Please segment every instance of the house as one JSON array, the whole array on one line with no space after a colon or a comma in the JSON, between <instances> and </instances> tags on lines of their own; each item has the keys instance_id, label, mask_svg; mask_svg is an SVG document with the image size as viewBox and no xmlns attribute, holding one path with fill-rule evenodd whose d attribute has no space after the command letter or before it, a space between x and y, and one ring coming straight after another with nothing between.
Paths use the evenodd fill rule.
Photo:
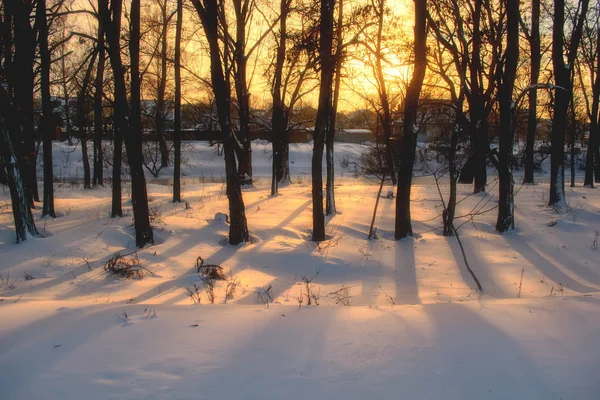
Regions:
<instances>
[{"instance_id":1,"label":"house","mask_svg":"<svg viewBox=\"0 0 600 400\"><path fill-rule=\"evenodd\" d=\"M441 99L421 99L419 102L419 108L417 112L417 124L418 126L417 141L422 143L443 140L449 133L455 118L455 114L451 100ZM393 122L393 134L398 137L402 136L403 122L402 118Z\"/></svg>"},{"instance_id":2,"label":"house","mask_svg":"<svg viewBox=\"0 0 600 400\"><path fill-rule=\"evenodd\" d=\"M367 129L354 129L340 128L336 133L335 137L335 141L339 142L352 143L356 143L375 142L375 136L371 130Z\"/></svg>"}]
</instances>

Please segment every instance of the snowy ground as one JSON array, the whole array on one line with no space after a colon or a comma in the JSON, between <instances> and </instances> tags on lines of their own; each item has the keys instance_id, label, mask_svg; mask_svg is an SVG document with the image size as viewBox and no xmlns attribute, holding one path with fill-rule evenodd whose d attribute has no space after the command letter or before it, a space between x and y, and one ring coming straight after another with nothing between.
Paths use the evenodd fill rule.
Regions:
<instances>
[{"instance_id":1,"label":"snowy ground","mask_svg":"<svg viewBox=\"0 0 600 400\"><path fill-rule=\"evenodd\" d=\"M568 189L570 211L558 213L545 207L548 189L545 184L521 187L516 197L517 231L503 235L494 232L495 210L477 217L459 228L469 262L483 285L483 294L476 292L455 238L441 237L439 213L441 209L436 187L425 180L413 187L414 240L393 241L394 200L381 198L377 224L378 240L366 240L377 188L344 174L336 193L340 213L328 221L327 232L332 239L318 246L310 242L311 197L308 178L282 189L279 197L270 198L267 174L243 193L253 242L237 247L222 244L228 228L224 222L213 220L216 213L228 210L223 184L194 182L200 175L192 169L182 193L189 206L170 203L170 186L149 184L150 206L156 212L155 246L137 252L143 266L154 273L141 280L122 280L107 276L102 266L116 251L126 253L135 251L130 206L126 203L124 219L109 219L110 188L85 191L78 185L56 183L56 206L61 218L41 220L36 210L37 225L46 237L15 245L7 192L0 197L0 399L96 399L119 398L240 399L600 399L600 250L592 249L600 223L600 191L592 189ZM226 281L217 284L215 304L211 304L194 269L197 256L223 267L229 280L239 282L234 298L225 301ZM471 187L462 186L458 215L495 206L496 188L490 185L490 195L467 196ZM302 176L307 151L298 151L291 175ZM307 307L306 286L301 279L315 277L310 287L313 305ZM202 303L194 305L187 291L198 285ZM219 171L221 159L203 164L205 170ZM272 301L268 306L260 302L268 286ZM268 157L254 151L256 161L267 165ZM356 157L361 149L349 144L346 152Z\"/></svg>"}]
</instances>

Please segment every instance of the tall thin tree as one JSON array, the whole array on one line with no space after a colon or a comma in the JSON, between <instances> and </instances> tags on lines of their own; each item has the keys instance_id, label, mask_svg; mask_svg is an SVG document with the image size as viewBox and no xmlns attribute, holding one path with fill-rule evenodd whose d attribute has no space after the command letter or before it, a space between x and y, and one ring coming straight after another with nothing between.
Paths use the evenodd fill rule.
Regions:
<instances>
[{"instance_id":1,"label":"tall thin tree","mask_svg":"<svg viewBox=\"0 0 600 400\"><path fill-rule=\"evenodd\" d=\"M43 204L42 216L56 217L54 206L53 173L52 140L55 134L55 128L52 103L50 92L50 71L51 57L48 45L48 38L49 34L47 17L46 0L38 0L36 11L36 24L38 28L38 42L40 54L40 80L42 107L41 129L43 142L44 177Z\"/></svg>"},{"instance_id":2,"label":"tall thin tree","mask_svg":"<svg viewBox=\"0 0 600 400\"><path fill-rule=\"evenodd\" d=\"M181 50L182 28L183 6L183 0L177 0L177 16L174 61L175 94L174 105L174 168L173 191L173 202L181 202Z\"/></svg>"},{"instance_id":3,"label":"tall thin tree","mask_svg":"<svg viewBox=\"0 0 600 400\"><path fill-rule=\"evenodd\" d=\"M192 0L192 3L197 11L202 23L203 28L209 47L211 83L215 99L224 148L226 173L226 190L229 203L230 218L229 239L230 244L236 245L249 240L249 235L241 189L241 180L237 170L236 161L236 150L237 142L231 122L230 109L231 104L230 89L224 74L219 45L218 5L216 0Z\"/></svg>"},{"instance_id":4,"label":"tall thin tree","mask_svg":"<svg viewBox=\"0 0 600 400\"><path fill-rule=\"evenodd\" d=\"M417 124L417 114L421 90L427 66L426 41L427 35L426 31L427 7L427 0L415 0L414 52L414 65L413 74L406 94L403 123L401 152L398 181L396 205L395 226L395 239L399 240L413 235L410 207L410 198L412 182L413 168L416 150L418 128Z\"/></svg>"},{"instance_id":5,"label":"tall thin tree","mask_svg":"<svg viewBox=\"0 0 600 400\"><path fill-rule=\"evenodd\" d=\"M525 35L530 47L530 85L538 85L541 61L540 21L540 0L531 0L531 30L524 29ZM525 168L523 184L534 184L534 162L535 142L537 127L537 90L532 90L529 94L529 101L527 127L527 138L525 158Z\"/></svg>"},{"instance_id":6,"label":"tall thin tree","mask_svg":"<svg viewBox=\"0 0 600 400\"><path fill-rule=\"evenodd\" d=\"M332 89L335 66L333 56L334 12L335 0L321 0L319 33L319 52L321 73L320 78L319 99L317 117L313 135L312 174L312 183L313 225L312 240L316 242L326 240L325 229L325 222L323 206L323 187L322 168L325 134L331 123L332 101Z\"/></svg>"},{"instance_id":7,"label":"tall thin tree","mask_svg":"<svg viewBox=\"0 0 600 400\"><path fill-rule=\"evenodd\" d=\"M572 91L574 62L582 35L583 27L589 4L589 0L579 0L578 5L579 14L575 16L574 23L570 38L565 61L565 40L564 36L565 18L565 0L554 0L554 16L552 46L552 61L555 84L560 89L556 91L551 134L551 160L549 206L566 207L564 174L565 162L564 156L565 132L567 128L567 114Z\"/></svg>"}]
</instances>

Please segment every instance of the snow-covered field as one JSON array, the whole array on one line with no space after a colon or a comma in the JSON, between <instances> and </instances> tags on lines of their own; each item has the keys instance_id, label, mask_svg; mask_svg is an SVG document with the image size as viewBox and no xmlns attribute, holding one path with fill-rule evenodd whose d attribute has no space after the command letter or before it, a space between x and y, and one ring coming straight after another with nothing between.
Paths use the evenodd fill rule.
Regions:
<instances>
[{"instance_id":1,"label":"snow-covered field","mask_svg":"<svg viewBox=\"0 0 600 400\"><path fill-rule=\"evenodd\" d=\"M259 149L254 151L256 186L243 192L253 242L236 247L222 244L229 227L214 214L227 211L225 189L218 179L206 179L222 173L222 160L205 148L187 148L187 181L182 194L188 205L170 203L170 186L149 183L150 206L154 211L156 245L136 252L143 266L153 273L143 279L123 280L108 276L103 266L113 254L135 252L129 203L123 219L109 219L110 188L85 191L78 185L56 183L56 208L61 218L41 220L36 210L37 225L45 236L16 246L7 190L0 197L0 399L106 399L110 398L239 399L600 399L600 250L593 247L600 225L600 191L582 188L568 189L569 212L558 213L546 207L548 185L522 186L516 197L516 232L500 235L494 231L495 209L459 228L468 259L485 290L480 295L467 271L456 239L441 237L441 206L435 185L425 178L413 188L414 240L393 241L394 200L382 198L376 223L378 240L366 241L377 187L357 179L341 166L336 193L339 213L326 224L330 240L318 246L309 241L311 224L309 145L292 149L294 184L281 189L281 196L269 197L269 154ZM223 267L228 280L218 283L212 305L194 268L198 257ZM468 196L471 188L462 185L458 215L494 207L496 190L492 182L489 195ZM360 145L340 145L337 159L359 157ZM73 175L79 159L73 153L70 160L54 157ZM235 297L224 301L227 283L236 283ZM201 304L194 303L188 293L197 285ZM304 278L313 279L309 285L312 305L308 306Z\"/></svg>"}]
</instances>

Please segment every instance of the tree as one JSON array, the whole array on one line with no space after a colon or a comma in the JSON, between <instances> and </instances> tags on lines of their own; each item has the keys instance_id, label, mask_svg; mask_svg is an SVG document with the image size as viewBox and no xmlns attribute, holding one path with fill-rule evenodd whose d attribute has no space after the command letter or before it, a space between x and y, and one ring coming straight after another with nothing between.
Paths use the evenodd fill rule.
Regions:
<instances>
[{"instance_id":1,"label":"tree","mask_svg":"<svg viewBox=\"0 0 600 400\"><path fill-rule=\"evenodd\" d=\"M467 87L466 96L468 107L467 115L469 120L470 156L462 170L459 179L460 183L474 183L474 193L484 192L486 190L489 119L489 115L496 101L496 89L498 66L501 57L503 30L500 25L501 19L498 14L503 10L493 6L492 0L477 0L473 2L464 0L440 0L432 3L428 15L429 25L435 34L436 39L447 49L459 75L464 75Z\"/></svg>"},{"instance_id":2,"label":"tree","mask_svg":"<svg viewBox=\"0 0 600 400\"><path fill-rule=\"evenodd\" d=\"M219 41L218 8L216 0L191 0L201 20L206 39L209 47L211 83L215 98L223 142L225 157L227 195L229 202L230 218L229 243L235 245L249 240L249 235L241 189L241 182L236 165L236 145L237 141L231 124L230 107L231 103L230 94L230 88L225 77L220 54Z\"/></svg>"},{"instance_id":3,"label":"tree","mask_svg":"<svg viewBox=\"0 0 600 400\"><path fill-rule=\"evenodd\" d=\"M395 227L395 239L399 240L412 235L412 229L410 207L410 198L414 160L415 158L418 128L416 122L420 94L427 66L426 41L427 37L426 26L427 13L426 0L415 0L414 52L414 65L413 74L406 95L403 123L400 161L396 204Z\"/></svg>"},{"instance_id":4,"label":"tree","mask_svg":"<svg viewBox=\"0 0 600 400\"><path fill-rule=\"evenodd\" d=\"M600 8L596 6L592 8L591 17L586 19L584 32L584 36L582 42L582 56L576 59L576 68L579 79L579 83L582 88L591 87L591 99L589 98L590 90L582 90L584 97L586 106L586 110L589 121L589 136L587 144L587 149L585 169L584 186L589 187L594 187L594 181L598 182L600 180L599 171L595 170L595 164L600 165L599 149L600 125L598 117L600 98L600 35L599 31L600 25ZM587 86L583 74L587 74L589 78L589 82ZM596 172L596 176L594 180L594 172Z\"/></svg>"},{"instance_id":5,"label":"tree","mask_svg":"<svg viewBox=\"0 0 600 400\"><path fill-rule=\"evenodd\" d=\"M130 172L132 190L131 194L136 235L136 246L140 248L153 243L153 234L149 219L149 212L146 185L142 164L141 132L139 122L139 114L135 115L135 104L139 105L139 0L132 0L131 7L131 37L130 42L131 78L132 83L131 94L132 100L131 111L128 102L125 81L125 70L121 58L120 35L122 0L112 0L110 12L106 8L102 11L109 57L114 77L114 104L115 128L123 138L125 145ZM137 87L134 82L137 78Z\"/></svg>"},{"instance_id":6,"label":"tree","mask_svg":"<svg viewBox=\"0 0 600 400\"><path fill-rule=\"evenodd\" d=\"M19 243L26 240L28 235L37 236L38 232L36 228L32 213L26 198L25 189L21 175L21 171L17 161L17 157L9 132L9 122L6 116L6 112L13 108L8 105L8 96L4 89L0 89L1 104L0 105L0 165L3 167L10 193L16 236L16 242Z\"/></svg>"},{"instance_id":7,"label":"tree","mask_svg":"<svg viewBox=\"0 0 600 400\"><path fill-rule=\"evenodd\" d=\"M20 128L18 140L12 140L18 157L25 189L25 195L30 206L35 207L34 201L39 201L36 169L37 155L35 144L34 111L33 107L34 99L34 68L36 44L36 31L31 24L34 1L19 0L6 3L5 9L12 18L14 38L13 40L14 54L8 73L14 76L11 81L14 100L17 106L14 110L17 114Z\"/></svg>"},{"instance_id":8,"label":"tree","mask_svg":"<svg viewBox=\"0 0 600 400\"><path fill-rule=\"evenodd\" d=\"M11 4L5 4L0 13L0 146L0 172L9 188L17 243L24 241L29 235L34 236L38 235L31 210L26 187L23 181L21 163L26 161L21 157L19 157L13 143L14 139L21 140L23 126L21 122L21 116L18 111L19 106L12 93L17 86L16 81L21 78L15 72L13 63L15 59L13 55L15 50L16 27L13 23L14 11Z\"/></svg>"},{"instance_id":9,"label":"tree","mask_svg":"<svg viewBox=\"0 0 600 400\"><path fill-rule=\"evenodd\" d=\"M287 28L287 20L290 13L291 0L280 0L279 26L279 33L276 50L276 59L274 65L274 69L272 89L273 102L271 124L272 131L271 138L273 151L271 196L278 194L278 187L281 182L289 179L289 167L287 156L289 153L289 139L286 133L287 122L286 119L286 112L284 100L285 93L282 93L283 86L284 68L286 53L286 46L288 33Z\"/></svg>"},{"instance_id":10,"label":"tree","mask_svg":"<svg viewBox=\"0 0 600 400\"><path fill-rule=\"evenodd\" d=\"M319 98L317 118L313 136L314 147L312 157L312 192L313 214L313 225L312 240L318 242L326 239L325 230L325 221L323 209L323 197L322 164L325 136L326 132L329 127L332 110L332 88L335 65L332 52L333 40L334 12L335 0L321 0L319 33L320 31L319 44L320 70L321 68L320 79Z\"/></svg>"},{"instance_id":11,"label":"tree","mask_svg":"<svg viewBox=\"0 0 600 400\"><path fill-rule=\"evenodd\" d=\"M170 67L169 60L173 60L173 54L170 47L169 33L176 11L169 11L169 0L161 0L156 2L157 10L150 8L144 15L143 23L145 30L143 37L146 45L142 49L147 59L146 65L141 70L143 92L153 96L151 106L141 110L152 121L158 148L156 153L148 147L145 151L144 165L154 176L158 176L161 169L168 167L169 163L170 150L167 143L166 123L172 102L171 98L172 94L167 91L170 78Z\"/></svg>"},{"instance_id":12,"label":"tree","mask_svg":"<svg viewBox=\"0 0 600 400\"><path fill-rule=\"evenodd\" d=\"M338 0L338 11L337 22L335 26L336 46L335 53L333 54L334 72L333 95L332 104L330 112L329 121L325 135L326 167L327 176L326 177L326 198L325 215L332 215L336 213L335 194L334 151L334 144L336 125L337 110L339 98L343 57L344 0Z\"/></svg>"},{"instance_id":13,"label":"tree","mask_svg":"<svg viewBox=\"0 0 600 400\"><path fill-rule=\"evenodd\" d=\"M251 46L248 46L249 30L253 20L253 15L257 9L256 0L232 0L235 19L235 38L230 37L228 29L223 30L226 42L225 46L231 49L232 57L232 70L237 103L237 111L239 122L239 132L238 139L242 142L237 154L239 163L238 170L243 184L252 184L252 154L250 132L250 93L248 79L248 60L259 47L263 41L278 22L278 18L274 18ZM223 25L226 25L226 8L221 6L220 17Z\"/></svg>"},{"instance_id":14,"label":"tree","mask_svg":"<svg viewBox=\"0 0 600 400\"><path fill-rule=\"evenodd\" d=\"M395 53L390 39L393 35L391 31L398 28L395 24L391 12L385 0L371 0L370 5L363 11L370 15L374 13L374 31L365 30L364 35L360 35L359 46L364 48L365 54L358 52L358 56L362 59L370 71L377 94L376 99L360 94L377 113L380 127L383 133L383 148L386 159L386 165L390 167L390 176L393 184L396 184L398 171L396 167L397 159L393 153L392 143L393 131L393 121L398 115L394 115L393 108L397 109L401 90L394 94L390 80L384 73L384 65L390 65L389 55Z\"/></svg>"},{"instance_id":15,"label":"tree","mask_svg":"<svg viewBox=\"0 0 600 400\"><path fill-rule=\"evenodd\" d=\"M104 161L102 145L103 133L103 109L104 87L104 74L106 58L105 39L104 14L107 8L106 3L109 0L98 0L97 7L97 19L98 23L97 36L98 60L95 81L94 106L94 129L93 152L93 186L103 186L103 167ZM119 197L120 195L120 178L119 180ZM114 203L114 192L113 194L113 205ZM113 217L115 214L113 206ZM115 183L113 178L113 188ZM116 213L121 215L121 212Z\"/></svg>"},{"instance_id":16,"label":"tree","mask_svg":"<svg viewBox=\"0 0 600 400\"><path fill-rule=\"evenodd\" d=\"M36 24L39 30L38 37L38 42L40 54L40 79L42 106L41 130L43 142L44 178L43 201L43 207L42 216L56 217L54 209L53 172L52 145L52 140L55 134L54 130L55 126L53 114L53 108L50 95L50 68L51 58L48 43L48 24L46 14L46 0L38 0L36 11Z\"/></svg>"},{"instance_id":17,"label":"tree","mask_svg":"<svg viewBox=\"0 0 600 400\"><path fill-rule=\"evenodd\" d=\"M92 73L98 53L98 49L95 48L90 55L85 59L90 61L80 84L80 88L77 98L77 125L81 142L82 156L84 171L84 189L91 189L91 179L87 140L88 136L86 131L87 127L87 109L86 109L88 93L87 92L90 82Z\"/></svg>"},{"instance_id":18,"label":"tree","mask_svg":"<svg viewBox=\"0 0 600 400\"><path fill-rule=\"evenodd\" d=\"M577 3L579 12L574 18L574 22L565 59L565 40L564 36L565 16L565 0L554 0L554 14L552 52L552 60L555 85L560 89L556 91L551 134L551 160L550 183L549 206L562 208L566 206L564 183L564 155L565 133L567 126L567 114L573 86L573 68L582 35L584 22L587 14L589 0L581 0Z\"/></svg>"},{"instance_id":19,"label":"tree","mask_svg":"<svg viewBox=\"0 0 600 400\"><path fill-rule=\"evenodd\" d=\"M523 23L523 30L530 47L530 75L531 73L530 85L538 85L541 60L540 22L540 6L541 0L531 0L531 28L529 31ZM537 90L533 90L529 92L529 101L527 127L527 137L524 178L523 184L534 184L534 161L535 141L537 126Z\"/></svg>"},{"instance_id":20,"label":"tree","mask_svg":"<svg viewBox=\"0 0 600 400\"><path fill-rule=\"evenodd\" d=\"M294 115L297 114L296 109L302 98L313 91L315 86L307 83L313 78L313 71L317 62L314 41L314 34L317 29L314 25L316 7L297 8L296 13L292 14L291 0L282 0L280 4L279 23L279 31L273 30L276 42L275 60L270 64L273 71L271 79L273 102L270 127L273 152L271 195L277 195L279 185L290 183L289 152L289 130L302 126L306 121L302 118L294 123ZM300 28L294 29L289 26L287 22L291 15L297 16L300 20Z\"/></svg>"},{"instance_id":21,"label":"tree","mask_svg":"<svg viewBox=\"0 0 600 400\"><path fill-rule=\"evenodd\" d=\"M515 124L515 117L517 104L513 103L513 93L517 70L519 47L519 0L506 0L506 45L503 69L499 84L500 130L499 151L496 163L499 175L499 190L498 213L496 231L503 232L514 229L514 187L512 170Z\"/></svg>"},{"instance_id":22,"label":"tree","mask_svg":"<svg viewBox=\"0 0 600 400\"><path fill-rule=\"evenodd\" d=\"M173 202L181 202L181 120L181 46L182 26L183 0L177 0L177 11L176 34L175 43L174 66L175 81L174 118L174 169L173 192Z\"/></svg>"}]
</instances>

